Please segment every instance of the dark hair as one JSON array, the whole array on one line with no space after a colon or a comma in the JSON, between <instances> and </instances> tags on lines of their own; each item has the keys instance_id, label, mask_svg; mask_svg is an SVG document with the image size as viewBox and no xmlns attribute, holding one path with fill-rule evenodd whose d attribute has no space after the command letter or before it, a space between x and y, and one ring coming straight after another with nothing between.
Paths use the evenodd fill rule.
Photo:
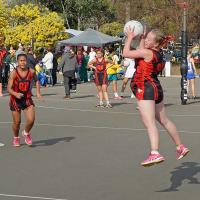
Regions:
<instances>
[{"instance_id":1,"label":"dark hair","mask_svg":"<svg viewBox=\"0 0 200 200\"><path fill-rule=\"evenodd\" d=\"M24 57L27 59L27 55L25 53L21 53L17 55L17 59L18 61L19 57L23 56Z\"/></svg>"}]
</instances>

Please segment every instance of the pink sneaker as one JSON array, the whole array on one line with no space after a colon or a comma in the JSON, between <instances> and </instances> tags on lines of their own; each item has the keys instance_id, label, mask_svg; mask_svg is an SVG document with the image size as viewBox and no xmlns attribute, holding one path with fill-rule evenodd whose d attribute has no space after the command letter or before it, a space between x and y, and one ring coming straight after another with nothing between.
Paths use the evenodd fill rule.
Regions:
<instances>
[{"instance_id":1,"label":"pink sneaker","mask_svg":"<svg viewBox=\"0 0 200 200\"><path fill-rule=\"evenodd\" d=\"M189 152L189 150L185 145L181 144L179 148L179 149L176 150L176 159L178 160L182 158L188 154Z\"/></svg>"},{"instance_id":2,"label":"pink sneaker","mask_svg":"<svg viewBox=\"0 0 200 200\"><path fill-rule=\"evenodd\" d=\"M18 137L14 137L13 140L13 146L18 147L20 146L20 138Z\"/></svg>"},{"instance_id":3,"label":"pink sneaker","mask_svg":"<svg viewBox=\"0 0 200 200\"><path fill-rule=\"evenodd\" d=\"M25 142L26 144L30 146L32 145L32 138L30 134L26 134L28 135L24 134L24 130L22 133L23 138L24 136Z\"/></svg>"},{"instance_id":4,"label":"pink sneaker","mask_svg":"<svg viewBox=\"0 0 200 200\"><path fill-rule=\"evenodd\" d=\"M149 166L163 162L165 159L162 155L158 153L159 154L154 154L150 153L148 157L146 157L148 158L144 160L141 164L141 165L145 167L148 166Z\"/></svg>"}]
</instances>

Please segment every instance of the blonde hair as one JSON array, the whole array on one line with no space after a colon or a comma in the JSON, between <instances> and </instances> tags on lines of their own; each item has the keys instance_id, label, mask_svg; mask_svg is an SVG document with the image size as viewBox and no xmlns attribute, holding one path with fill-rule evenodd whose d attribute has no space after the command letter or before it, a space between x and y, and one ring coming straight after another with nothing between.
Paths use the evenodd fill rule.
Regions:
<instances>
[{"instance_id":1,"label":"blonde hair","mask_svg":"<svg viewBox=\"0 0 200 200\"><path fill-rule=\"evenodd\" d=\"M164 35L161 31L157 29L154 29L150 31L155 35L155 42L160 46L162 46L165 39L166 39Z\"/></svg>"}]
</instances>

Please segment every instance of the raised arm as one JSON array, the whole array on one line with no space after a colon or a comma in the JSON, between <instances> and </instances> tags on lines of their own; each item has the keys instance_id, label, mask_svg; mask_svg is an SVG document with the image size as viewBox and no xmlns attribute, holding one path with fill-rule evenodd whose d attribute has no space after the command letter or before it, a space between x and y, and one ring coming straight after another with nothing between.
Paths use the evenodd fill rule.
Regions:
<instances>
[{"instance_id":1,"label":"raised arm","mask_svg":"<svg viewBox=\"0 0 200 200\"><path fill-rule=\"evenodd\" d=\"M140 42L138 48L139 49L144 49L145 47L145 40L147 33L147 28L148 27L144 26L144 30L142 35L140 37Z\"/></svg>"}]
</instances>

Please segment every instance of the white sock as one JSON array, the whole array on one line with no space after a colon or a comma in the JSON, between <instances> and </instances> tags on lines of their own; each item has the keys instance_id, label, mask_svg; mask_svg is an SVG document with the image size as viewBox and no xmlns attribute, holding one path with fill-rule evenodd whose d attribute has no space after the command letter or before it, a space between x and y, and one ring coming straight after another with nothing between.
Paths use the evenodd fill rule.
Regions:
<instances>
[{"instance_id":1,"label":"white sock","mask_svg":"<svg viewBox=\"0 0 200 200\"><path fill-rule=\"evenodd\" d=\"M24 129L23 133L24 135L28 135L30 133L27 133Z\"/></svg>"},{"instance_id":2,"label":"white sock","mask_svg":"<svg viewBox=\"0 0 200 200\"><path fill-rule=\"evenodd\" d=\"M103 105L103 101L101 99L100 101L100 105Z\"/></svg>"},{"instance_id":3,"label":"white sock","mask_svg":"<svg viewBox=\"0 0 200 200\"><path fill-rule=\"evenodd\" d=\"M115 97L119 97L118 93L116 91L114 94Z\"/></svg>"},{"instance_id":4,"label":"white sock","mask_svg":"<svg viewBox=\"0 0 200 200\"><path fill-rule=\"evenodd\" d=\"M153 150L152 149L151 154L159 154L158 150Z\"/></svg>"},{"instance_id":5,"label":"white sock","mask_svg":"<svg viewBox=\"0 0 200 200\"><path fill-rule=\"evenodd\" d=\"M107 105L110 104L109 100L107 100L106 103Z\"/></svg>"}]
</instances>

